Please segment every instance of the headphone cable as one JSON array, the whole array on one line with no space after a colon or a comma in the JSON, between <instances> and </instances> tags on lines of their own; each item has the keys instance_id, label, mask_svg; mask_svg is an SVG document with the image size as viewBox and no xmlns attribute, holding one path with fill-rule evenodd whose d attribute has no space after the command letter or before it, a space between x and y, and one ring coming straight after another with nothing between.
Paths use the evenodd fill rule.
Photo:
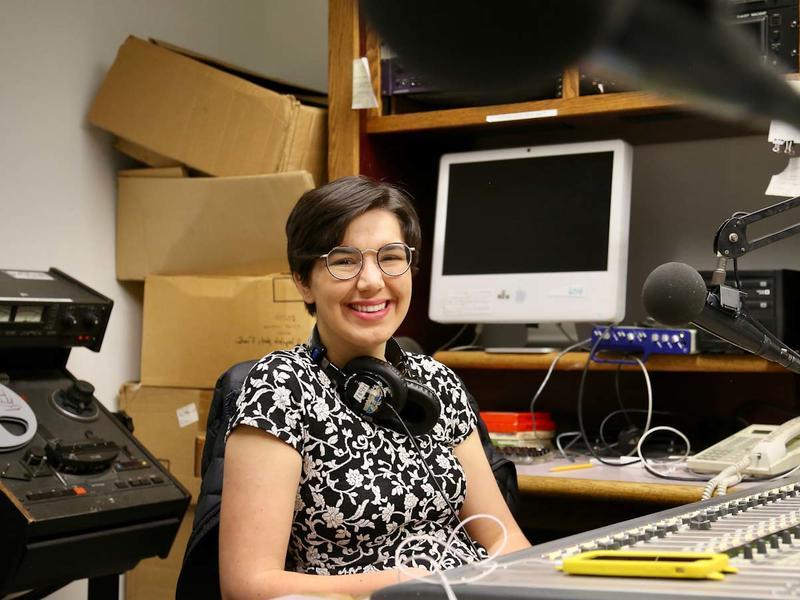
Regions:
<instances>
[{"instance_id":1,"label":"headphone cable","mask_svg":"<svg viewBox=\"0 0 800 600\"><path fill-rule=\"evenodd\" d=\"M385 404L390 408L401 424L419 457L422 464L425 469L429 479L434 485L445 502L452 516L458 525L461 525L461 521L455 509L436 479L428 466L422 453L413 436L408 429L406 425L396 410L390 403ZM475 557L479 561L483 560L478 549L468 532L463 531Z\"/></svg>"}]
</instances>

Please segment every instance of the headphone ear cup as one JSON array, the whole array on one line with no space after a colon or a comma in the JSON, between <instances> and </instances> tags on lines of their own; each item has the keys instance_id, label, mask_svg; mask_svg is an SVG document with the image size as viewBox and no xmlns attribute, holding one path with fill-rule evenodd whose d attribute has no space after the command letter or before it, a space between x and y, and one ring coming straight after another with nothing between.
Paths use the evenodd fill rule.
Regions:
<instances>
[{"instance_id":1,"label":"headphone ear cup","mask_svg":"<svg viewBox=\"0 0 800 600\"><path fill-rule=\"evenodd\" d=\"M412 435L417 436L429 433L439 420L441 409L441 404L435 393L427 386L411 379L406 379L407 393L406 405L400 415L409 431Z\"/></svg>"},{"instance_id":2,"label":"headphone ear cup","mask_svg":"<svg viewBox=\"0 0 800 600\"><path fill-rule=\"evenodd\" d=\"M392 411L384 405L389 402L399 414L406 406L407 394L407 387L400 372L391 364L373 357L361 356L349 361L343 370L346 376L343 395L351 408L362 414L372 415L377 418L393 416Z\"/></svg>"}]
</instances>

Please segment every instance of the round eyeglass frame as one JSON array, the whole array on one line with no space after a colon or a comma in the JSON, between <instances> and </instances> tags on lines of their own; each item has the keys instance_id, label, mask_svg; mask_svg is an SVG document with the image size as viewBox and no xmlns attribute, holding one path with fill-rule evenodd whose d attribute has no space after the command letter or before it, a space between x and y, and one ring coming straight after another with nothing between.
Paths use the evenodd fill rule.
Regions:
<instances>
[{"instance_id":1,"label":"round eyeglass frame","mask_svg":"<svg viewBox=\"0 0 800 600\"><path fill-rule=\"evenodd\" d=\"M323 259L327 270L331 276L338 280L343 281L349 280L359 276L363 269L365 259L364 254L368 252L374 252L376 256L376 263L381 272L390 277L398 277L406 273L411 267L413 260L413 253L416 247L411 247L403 242L390 242L382 246L377 249L367 248L363 250L350 246L337 246L333 248L327 253L321 255L317 258ZM329 256L336 251L341 249L355 250L360 253L361 259L358 270L352 275L348 277L342 277L335 274L328 261ZM389 246L394 246L396 245L402 246L408 251L408 261L405 269L399 273L388 273L381 265L377 257L381 250Z\"/></svg>"}]
</instances>

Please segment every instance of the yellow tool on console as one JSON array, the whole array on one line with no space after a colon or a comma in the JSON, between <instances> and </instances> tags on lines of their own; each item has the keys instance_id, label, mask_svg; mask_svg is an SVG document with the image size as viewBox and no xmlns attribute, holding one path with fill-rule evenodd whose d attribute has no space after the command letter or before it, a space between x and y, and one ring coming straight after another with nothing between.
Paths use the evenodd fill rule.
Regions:
<instances>
[{"instance_id":1,"label":"yellow tool on console","mask_svg":"<svg viewBox=\"0 0 800 600\"><path fill-rule=\"evenodd\" d=\"M702 552L657 552L614 550L599 550L586 552L564 559L559 569L569 574L624 577L681 578L724 580L724 574L737 573L737 569L729 565L729 557L725 554Z\"/></svg>"}]
</instances>

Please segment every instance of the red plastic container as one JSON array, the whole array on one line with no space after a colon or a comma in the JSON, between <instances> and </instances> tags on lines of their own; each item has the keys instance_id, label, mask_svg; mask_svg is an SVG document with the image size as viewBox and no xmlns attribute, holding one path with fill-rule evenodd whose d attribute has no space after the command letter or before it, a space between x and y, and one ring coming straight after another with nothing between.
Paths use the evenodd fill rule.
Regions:
<instances>
[{"instance_id":1,"label":"red plastic container","mask_svg":"<svg viewBox=\"0 0 800 600\"><path fill-rule=\"evenodd\" d=\"M550 413L542 412L506 412L482 411L480 414L490 432L499 433L516 433L534 430L534 423L537 431L551 431L555 429L555 424L551 418Z\"/></svg>"}]
</instances>

